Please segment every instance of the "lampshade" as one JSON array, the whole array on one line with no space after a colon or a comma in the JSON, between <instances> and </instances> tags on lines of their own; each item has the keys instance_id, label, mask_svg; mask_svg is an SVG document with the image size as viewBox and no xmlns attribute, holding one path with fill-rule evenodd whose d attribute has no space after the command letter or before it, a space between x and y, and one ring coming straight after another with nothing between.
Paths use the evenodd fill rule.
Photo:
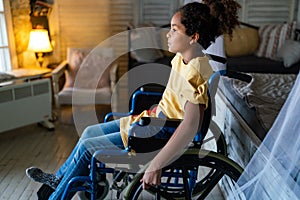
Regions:
<instances>
[{"instance_id":1,"label":"lampshade","mask_svg":"<svg viewBox=\"0 0 300 200\"><path fill-rule=\"evenodd\" d=\"M33 29L30 33L30 37L28 46L28 50L36 52L41 52L43 53L50 52L53 50L49 40L48 31L44 29Z\"/></svg>"}]
</instances>

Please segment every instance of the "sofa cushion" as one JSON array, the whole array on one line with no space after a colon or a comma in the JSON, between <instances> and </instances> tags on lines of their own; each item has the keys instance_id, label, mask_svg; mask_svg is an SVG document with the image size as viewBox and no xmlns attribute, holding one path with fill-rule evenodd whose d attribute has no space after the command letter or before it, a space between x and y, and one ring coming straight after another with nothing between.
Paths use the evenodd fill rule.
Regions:
<instances>
[{"instance_id":1,"label":"sofa cushion","mask_svg":"<svg viewBox=\"0 0 300 200\"><path fill-rule=\"evenodd\" d=\"M300 66L300 62L296 63L290 67L288 68L284 67L283 63L281 61L277 61L267 58L262 57L258 57L254 55L245 55L247 56L229 57L227 59L227 70L230 71L244 72L261 73L280 73L284 74L289 73L298 74L299 72Z\"/></svg>"},{"instance_id":2,"label":"sofa cushion","mask_svg":"<svg viewBox=\"0 0 300 200\"><path fill-rule=\"evenodd\" d=\"M76 86L76 87L89 89L98 88L109 87L110 85L110 78L109 74L111 66L111 57L106 56L95 53L90 53L83 61L80 67L80 71L77 77L81 79L80 80Z\"/></svg>"},{"instance_id":3,"label":"sofa cushion","mask_svg":"<svg viewBox=\"0 0 300 200\"><path fill-rule=\"evenodd\" d=\"M277 53L278 49L284 44L285 40L290 39L294 36L295 26L295 22L290 22L292 23L277 24L273 24L260 26L259 30L260 44L258 49L255 54L259 57L264 57L276 60L278 60Z\"/></svg>"},{"instance_id":4,"label":"sofa cushion","mask_svg":"<svg viewBox=\"0 0 300 200\"><path fill-rule=\"evenodd\" d=\"M59 93L58 100L60 105L84 105L105 104L110 104L111 102L111 91L109 87L105 87L103 88L95 89L91 89L71 88L66 88Z\"/></svg>"},{"instance_id":5,"label":"sofa cushion","mask_svg":"<svg viewBox=\"0 0 300 200\"><path fill-rule=\"evenodd\" d=\"M300 61L300 42L292 40L286 40L284 44L282 45L278 51L277 57L278 56L283 62L285 67L290 67L294 64Z\"/></svg>"},{"instance_id":6,"label":"sofa cushion","mask_svg":"<svg viewBox=\"0 0 300 200\"><path fill-rule=\"evenodd\" d=\"M229 56L240 56L253 54L257 49L259 45L259 40L258 31L253 28L246 27L242 28L237 28L233 30L232 38L227 34L224 35L225 51L226 55Z\"/></svg>"}]
</instances>

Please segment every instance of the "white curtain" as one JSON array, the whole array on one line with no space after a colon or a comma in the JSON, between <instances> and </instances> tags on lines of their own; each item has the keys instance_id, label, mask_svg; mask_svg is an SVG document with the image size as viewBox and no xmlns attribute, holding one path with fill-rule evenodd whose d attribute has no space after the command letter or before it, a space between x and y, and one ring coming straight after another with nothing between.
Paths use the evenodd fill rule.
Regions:
<instances>
[{"instance_id":1,"label":"white curtain","mask_svg":"<svg viewBox=\"0 0 300 200\"><path fill-rule=\"evenodd\" d=\"M236 188L231 194L229 199L245 199L249 200L264 199L264 200L268 199L272 200L277 199L300 199L300 106L300 79L299 75L296 81L295 80L294 86L273 125L266 136L266 137L256 152L235 186Z\"/></svg>"}]
</instances>

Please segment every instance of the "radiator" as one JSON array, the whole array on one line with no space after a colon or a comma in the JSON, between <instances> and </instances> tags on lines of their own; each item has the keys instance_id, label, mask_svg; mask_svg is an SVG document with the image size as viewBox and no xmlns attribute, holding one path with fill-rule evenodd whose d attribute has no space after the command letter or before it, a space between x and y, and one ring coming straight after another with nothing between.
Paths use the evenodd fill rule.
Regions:
<instances>
[{"instance_id":1,"label":"radiator","mask_svg":"<svg viewBox=\"0 0 300 200\"><path fill-rule=\"evenodd\" d=\"M0 132L6 131L27 125L39 122L43 122L47 121L52 118L52 99L51 90L50 79L39 79L32 81L16 83L0 87Z\"/></svg>"}]
</instances>

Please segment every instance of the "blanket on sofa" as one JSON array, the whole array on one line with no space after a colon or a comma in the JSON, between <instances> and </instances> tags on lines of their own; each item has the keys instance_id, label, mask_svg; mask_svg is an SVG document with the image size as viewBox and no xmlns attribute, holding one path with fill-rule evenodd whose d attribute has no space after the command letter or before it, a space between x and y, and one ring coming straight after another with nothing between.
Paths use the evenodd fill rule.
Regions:
<instances>
[{"instance_id":1,"label":"blanket on sofa","mask_svg":"<svg viewBox=\"0 0 300 200\"><path fill-rule=\"evenodd\" d=\"M258 119L259 119L265 129L268 130L270 129L273 123L286 99L296 79L297 75L295 74L266 74L250 73L252 79L250 83L249 83L235 79L232 80L232 85L238 95L245 100L247 104L250 108L254 107L256 111Z\"/></svg>"}]
</instances>

